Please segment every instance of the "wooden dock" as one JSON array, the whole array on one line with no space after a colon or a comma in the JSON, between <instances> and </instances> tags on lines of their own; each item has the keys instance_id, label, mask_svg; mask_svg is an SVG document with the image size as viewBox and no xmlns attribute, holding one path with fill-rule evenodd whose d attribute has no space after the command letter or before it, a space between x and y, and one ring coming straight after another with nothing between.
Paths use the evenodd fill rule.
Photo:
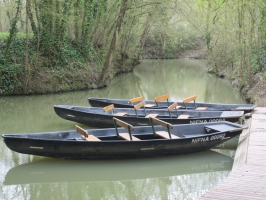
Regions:
<instances>
[{"instance_id":1,"label":"wooden dock","mask_svg":"<svg viewBox=\"0 0 266 200\"><path fill-rule=\"evenodd\" d=\"M233 167L230 176L213 188L208 191L199 198L201 200L212 200L216 199L221 200L236 200L261 199L266 200L266 108L259 107L254 110L251 118L246 121L246 124L249 128L244 131L240 136L235 158Z\"/></svg>"}]
</instances>

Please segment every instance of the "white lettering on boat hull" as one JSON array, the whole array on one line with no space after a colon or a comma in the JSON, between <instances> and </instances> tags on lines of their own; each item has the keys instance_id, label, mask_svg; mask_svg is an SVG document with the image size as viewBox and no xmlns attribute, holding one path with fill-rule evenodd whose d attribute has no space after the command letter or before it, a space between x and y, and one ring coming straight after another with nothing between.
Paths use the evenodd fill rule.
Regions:
<instances>
[{"instance_id":1,"label":"white lettering on boat hull","mask_svg":"<svg viewBox=\"0 0 266 200\"><path fill-rule=\"evenodd\" d=\"M222 140L230 138L228 137L225 138L225 135L227 134L223 133L221 134L216 135L212 136L209 136L203 137L192 139L192 143L198 143L211 141L216 140Z\"/></svg>"},{"instance_id":2,"label":"white lettering on boat hull","mask_svg":"<svg viewBox=\"0 0 266 200\"><path fill-rule=\"evenodd\" d=\"M220 122L225 121L225 118L219 118L215 119L202 119L194 120L190 120L190 124L204 123L211 122Z\"/></svg>"}]
</instances>

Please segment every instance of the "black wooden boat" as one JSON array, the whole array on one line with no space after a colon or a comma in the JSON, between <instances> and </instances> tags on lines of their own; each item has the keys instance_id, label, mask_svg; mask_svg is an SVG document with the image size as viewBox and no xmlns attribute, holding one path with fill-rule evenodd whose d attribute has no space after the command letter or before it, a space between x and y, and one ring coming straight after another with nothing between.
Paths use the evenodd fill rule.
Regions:
<instances>
[{"instance_id":1,"label":"black wooden boat","mask_svg":"<svg viewBox=\"0 0 266 200\"><path fill-rule=\"evenodd\" d=\"M53 183L67 182L71 183L76 182L93 182L112 181L135 180L151 178L155 178L177 176L203 173L224 171L228 171L232 170L233 160L231 157L209 150L207 151L184 155L176 155L157 158L134 159L120 160L80 160L76 161L70 160L41 158L41 160L31 162L17 166L9 170L4 179L4 185L11 185Z\"/></svg>"},{"instance_id":2,"label":"black wooden boat","mask_svg":"<svg viewBox=\"0 0 266 200\"><path fill-rule=\"evenodd\" d=\"M210 149L240 134L245 127L241 125L228 122L217 122L197 124L181 125L173 125L154 118L150 118L153 127L145 126L134 127L118 119L114 118L114 124L116 128L100 129L92 129L88 131L76 126L76 131L65 131L30 134L7 134L2 136L7 147L14 151L21 153L58 158L89 159L106 159L129 158L134 158L160 156L199 152ZM121 129L116 127L121 125ZM153 124L160 124L156 126ZM82 137L79 136L81 132Z\"/></svg>"},{"instance_id":3,"label":"black wooden boat","mask_svg":"<svg viewBox=\"0 0 266 200\"><path fill-rule=\"evenodd\" d=\"M183 109L212 110L212 111L216 110L223 111L243 111L246 113L251 112L257 106L253 104L231 104L209 103L199 103L194 100L196 100L196 96L195 95L185 99L181 102L177 102L179 106L179 108ZM92 98L88 98L89 104L93 107L104 107L109 105L112 104L117 108L133 108L135 104L139 103L139 102L143 101L143 97L139 97L131 99L122 99L100 98L96 98L90 97ZM170 95L166 94L155 98L155 100L147 100L146 103L148 103L144 106L148 109L152 108L153 109L159 109L166 108L170 105L176 102L173 102L169 101L169 96Z\"/></svg>"},{"instance_id":4,"label":"black wooden boat","mask_svg":"<svg viewBox=\"0 0 266 200\"><path fill-rule=\"evenodd\" d=\"M144 109L122 108L116 108L109 106L104 108L94 107L77 106L61 105L54 105L54 109L57 115L64 119L76 122L90 126L94 127L98 127L105 128L113 127L113 116L128 123L134 126L142 126L151 125L149 119L149 115L163 120L172 124L191 124L198 123L215 122L224 121L235 122L239 122L244 113L243 111L203 111L187 110L153 109ZM112 108L109 110L105 108L111 107Z\"/></svg>"}]
</instances>

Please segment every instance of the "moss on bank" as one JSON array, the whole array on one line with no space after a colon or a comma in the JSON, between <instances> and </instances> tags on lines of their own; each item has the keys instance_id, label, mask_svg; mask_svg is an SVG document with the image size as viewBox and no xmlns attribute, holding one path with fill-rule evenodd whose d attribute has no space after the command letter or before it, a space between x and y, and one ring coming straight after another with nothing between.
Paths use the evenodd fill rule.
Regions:
<instances>
[{"instance_id":1,"label":"moss on bank","mask_svg":"<svg viewBox=\"0 0 266 200\"><path fill-rule=\"evenodd\" d=\"M15 95L40 94L64 92L98 88L99 77L102 70L102 65L104 58L104 51L100 49L92 49L90 45L88 45L91 49L84 50L85 46L72 45L71 43L60 49L59 48L55 59L55 55L51 55L47 52L40 52L36 55L36 42L32 39L29 41L28 60L27 68L25 68L25 39L17 38L12 44L9 57L4 55L6 40L0 40L0 95ZM119 54L115 54L111 68L109 72L109 79L120 73L128 72L132 71L139 62L137 58L124 57ZM101 59L97 55L102 55Z\"/></svg>"},{"instance_id":2,"label":"moss on bank","mask_svg":"<svg viewBox=\"0 0 266 200\"><path fill-rule=\"evenodd\" d=\"M50 69L38 70L31 72L29 80L27 83L27 91L24 90L22 81L23 79L23 70L11 70L12 76L6 71L1 70L2 80L0 90L0 95L9 95L42 94L64 92L91 89L98 88L98 80L100 73L98 69L90 66L86 67L79 68L59 69ZM137 63L140 63L136 60L127 61L128 66L122 70L118 67L113 67L111 74L115 75L121 73L129 72L133 70ZM120 67L119 63L116 64ZM8 76L4 76L5 73Z\"/></svg>"}]
</instances>

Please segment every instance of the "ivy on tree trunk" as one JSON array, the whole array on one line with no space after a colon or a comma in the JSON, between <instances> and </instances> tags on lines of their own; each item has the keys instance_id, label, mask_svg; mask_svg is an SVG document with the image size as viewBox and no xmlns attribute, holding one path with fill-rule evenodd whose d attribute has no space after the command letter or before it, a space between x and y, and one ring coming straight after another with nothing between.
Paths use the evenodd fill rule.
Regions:
<instances>
[{"instance_id":1,"label":"ivy on tree trunk","mask_svg":"<svg viewBox=\"0 0 266 200\"><path fill-rule=\"evenodd\" d=\"M5 56L9 61L10 57L9 53L10 47L18 31L17 27L17 23L21 18L22 1L21 0L17 0L16 2L17 4L15 18L13 19L12 20L11 26L8 39L7 38L7 43L5 49Z\"/></svg>"}]
</instances>

